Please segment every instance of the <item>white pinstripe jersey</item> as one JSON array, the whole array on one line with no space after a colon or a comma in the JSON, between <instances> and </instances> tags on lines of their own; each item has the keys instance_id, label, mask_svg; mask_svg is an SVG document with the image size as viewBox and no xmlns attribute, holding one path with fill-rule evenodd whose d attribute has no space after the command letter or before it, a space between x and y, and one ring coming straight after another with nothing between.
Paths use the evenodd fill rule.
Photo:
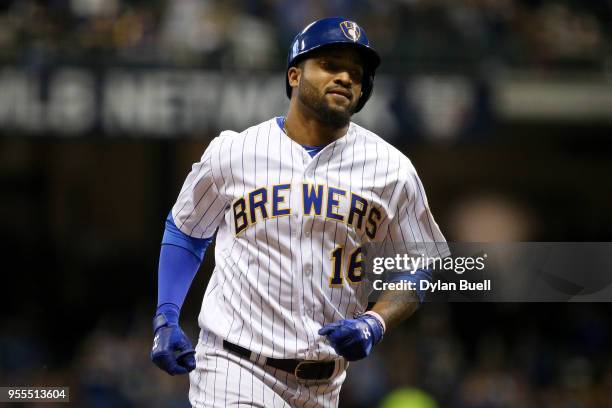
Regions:
<instances>
[{"instance_id":1,"label":"white pinstripe jersey","mask_svg":"<svg viewBox=\"0 0 612 408\"><path fill-rule=\"evenodd\" d=\"M266 356L278 358L327 359L338 356L317 332L324 325L343 318L351 318L365 311L368 294L362 289L359 265L361 245L369 241L385 242L401 249L405 243L445 241L429 210L423 187L411 162L398 150L370 131L351 122L346 135L328 145L312 158L301 145L289 138L274 118L239 133L226 130L211 142L199 162L194 165L183 186L172 212L175 223L182 232L197 238L210 238L218 228L215 251L215 268L204 296L199 322L201 328L233 343Z\"/></svg>"}]
</instances>

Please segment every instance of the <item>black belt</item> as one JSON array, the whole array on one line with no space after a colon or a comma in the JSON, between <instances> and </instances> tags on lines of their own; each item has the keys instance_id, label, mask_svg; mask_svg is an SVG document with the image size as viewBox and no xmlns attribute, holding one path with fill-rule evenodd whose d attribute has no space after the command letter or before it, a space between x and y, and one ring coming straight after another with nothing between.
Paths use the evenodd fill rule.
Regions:
<instances>
[{"instance_id":1,"label":"black belt","mask_svg":"<svg viewBox=\"0 0 612 408\"><path fill-rule=\"evenodd\" d=\"M331 378L335 369L335 361L317 361L290 359L277 359L268 357L263 359L263 364L279 369L294 375L299 379L306 380L325 380ZM223 340L223 348L249 360L256 361L257 354L247 349Z\"/></svg>"}]
</instances>

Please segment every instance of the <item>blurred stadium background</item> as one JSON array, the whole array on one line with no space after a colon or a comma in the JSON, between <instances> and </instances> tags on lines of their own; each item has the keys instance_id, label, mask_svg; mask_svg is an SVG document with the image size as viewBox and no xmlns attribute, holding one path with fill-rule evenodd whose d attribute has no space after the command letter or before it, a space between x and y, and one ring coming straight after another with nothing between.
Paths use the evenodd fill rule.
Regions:
<instances>
[{"instance_id":1,"label":"blurred stadium background","mask_svg":"<svg viewBox=\"0 0 612 408\"><path fill-rule=\"evenodd\" d=\"M3 1L0 10L0 207L2 290L0 341L0 385L70 385L74 405L88 407L187 407L187 379L167 377L149 362L150 321L156 302L156 267L163 222L190 167L220 129L238 130L286 111L283 76L285 56L292 36L308 22L323 16L341 15L358 20L383 58L372 100L354 120L376 131L411 157L428 191L431 207L449 241L611 241L612 231L612 1L485 0L303 1L249 0L95 0ZM370 359L351 365L340 407L430 408L575 407L612 407L611 307L607 304L457 304L429 304L385 340ZM183 308L183 324L193 340L197 337L196 316L212 263L208 255Z\"/></svg>"}]
</instances>

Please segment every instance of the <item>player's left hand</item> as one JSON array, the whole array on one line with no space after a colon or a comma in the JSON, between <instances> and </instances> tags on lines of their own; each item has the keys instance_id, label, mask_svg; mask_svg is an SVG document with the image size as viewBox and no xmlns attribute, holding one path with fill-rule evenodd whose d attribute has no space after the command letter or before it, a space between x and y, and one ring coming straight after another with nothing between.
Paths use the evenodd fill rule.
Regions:
<instances>
[{"instance_id":1,"label":"player's left hand","mask_svg":"<svg viewBox=\"0 0 612 408\"><path fill-rule=\"evenodd\" d=\"M157 366L171 375L185 374L196 368L195 355L195 351L189 339L178 324L178 314L171 310L158 311L154 319L153 327L154 335L154 342L151 354L151 359Z\"/></svg>"},{"instance_id":2,"label":"player's left hand","mask_svg":"<svg viewBox=\"0 0 612 408\"><path fill-rule=\"evenodd\" d=\"M331 345L337 353L350 361L354 361L364 358L370 354L373 347L381 341L383 336L383 326L376 318L368 314L364 314L354 319L344 319L324 326L318 331L319 335L323 335L327 337Z\"/></svg>"}]
</instances>

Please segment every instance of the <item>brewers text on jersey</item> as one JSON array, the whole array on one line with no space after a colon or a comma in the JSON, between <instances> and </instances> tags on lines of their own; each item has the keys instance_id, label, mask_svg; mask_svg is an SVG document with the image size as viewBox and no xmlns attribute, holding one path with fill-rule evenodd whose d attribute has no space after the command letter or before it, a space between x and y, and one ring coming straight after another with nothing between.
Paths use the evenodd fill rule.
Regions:
<instances>
[{"instance_id":1,"label":"brewers text on jersey","mask_svg":"<svg viewBox=\"0 0 612 408\"><path fill-rule=\"evenodd\" d=\"M363 244L371 240L383 242L399 253L409 252L409 242L443 242L444 238L430 212L421 182L410 160L397 149L370 131L351 122L347 135L328 145L313 157L284 133L276 117L239 133L226 131L213 141L187 178L172 211L176 225L186 234L202 238L211 237L217 229L215 252L216 266L205 294L199 319L200 326L220 337L261 354L278 358L320 359L338 357L334 351L317 332L320 327L335 320L360 314L366 310L369 294L352 285L330 287L328 283L333 272L333 255L339 246L343 248L342 267L347 266L351 254ZM369 208L375 208L376 236L370 239L365 216L360 229L357 215L348 223L352 199L340 200L338 190L354 193L364 198ZM237 223L233 206L263 186L286 186L292 187L277 189L277 209L290 211L290 215L272 216L274 192L266 198L267 207L263 207L263 193L252 195L255 205L239 206ZM303 199L304 184L308 186L321 186L321 194L335 186L317 210L317 200ZM236 235L235 226L241 227L248 218L249 226ZM438 257L445 255L436 251L425 256ZM343 216L344 222L326 214Z\"/></svg>"}]
</instances>

